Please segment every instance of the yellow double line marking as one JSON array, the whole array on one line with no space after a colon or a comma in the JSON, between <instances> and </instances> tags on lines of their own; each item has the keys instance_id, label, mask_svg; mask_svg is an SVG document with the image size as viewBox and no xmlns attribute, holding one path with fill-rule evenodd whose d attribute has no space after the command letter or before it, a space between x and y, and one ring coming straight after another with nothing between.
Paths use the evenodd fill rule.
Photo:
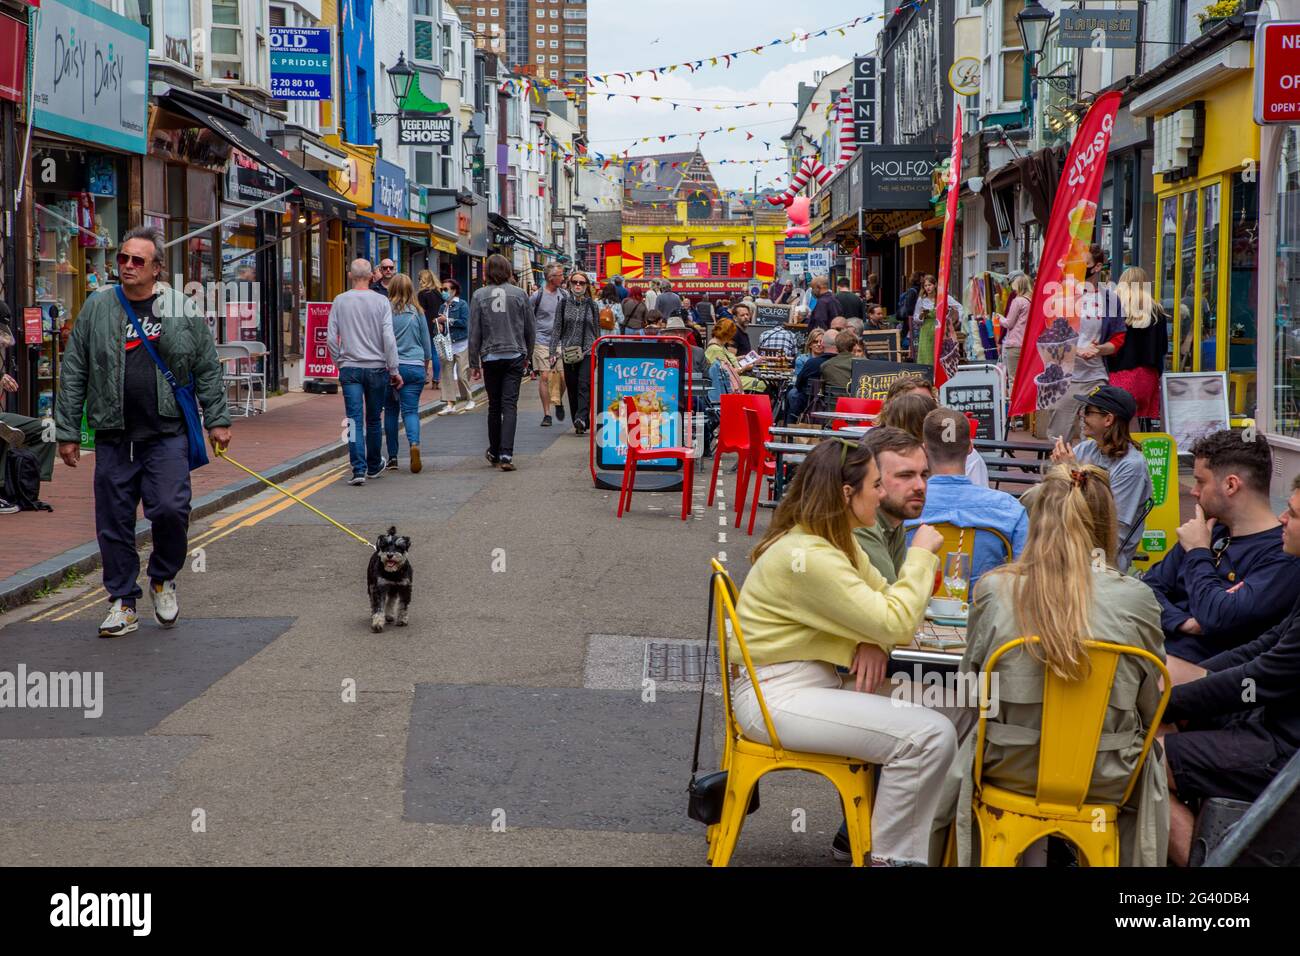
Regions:
<instances>
[{"instance_id":1,"label":"yellow double line marking","mask_svg":"<svg viewBox=\"0 0 1300 956\"><path fill-rule=\"evenodd\" d=\"M290 507L294 501L277 496L272 496L217 519L209 530L191 539L188 544L190 550L210 544L242 528L250 527ZM36 622L48 620L59 621L72 617L108 597L102 585L68 603L64 603L33 616L30 620ZM300 497L307 497L321 490L341 477L350 468L346 463L334 467L319 475L298 482L286 487Z\"/></svg>"}]
</instances>

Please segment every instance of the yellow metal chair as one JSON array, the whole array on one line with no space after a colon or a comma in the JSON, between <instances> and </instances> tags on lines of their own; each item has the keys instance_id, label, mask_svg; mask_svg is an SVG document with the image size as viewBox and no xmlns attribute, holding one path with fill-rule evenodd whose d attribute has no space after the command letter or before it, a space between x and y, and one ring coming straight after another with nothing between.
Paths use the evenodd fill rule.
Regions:
<instances>
[{"instance_id":1,"label":"yellow metal chair","mask_svg":"<svg viewBox=\"0 0 1300 956\"><path fill-rule=\"evenodd\" d=\"M939 552L939 576L943 574L947 553L963 553L970 557L972 568L974 563L973 554L976 532L983 532L995 536L1003 547L1006 560L1011 561L1013 554L1011 543L1005 534L996 529L984 526L961 527L944 522L932 525L943 537L943 545ZM968 595L968 601L974 595Z\"/></svg>"},{"instance_id":2,"label":"yellow metal chair","mask_svg":"<svg viewBox=\"0 0 1300 956\"><path fill-rule=\"evenodd\" d=\"M974 786L973 809L980 831L981 866L1014 866L1025 849L1044 836L1061 835L1078 847L1082 862L1089 866L1117 866L1119 857L1118 812L1129 798L1139 778L1170 695L1171 683L1166 667L1154 654L1139 648L1092 640L1086 642L1091 670L1082 680L1066 681L1045 668L1036 794L1028 796L981 782L986 730L987 712L981 709L974 758ZM1118 804L1091 804L1086 802L1114 677L1121 655L1132 655L1154 664L1163 679L1163 693L1132 775ZM1005 652L1040 639L1035 636L1008 641L994 652L983 669L985 682Z\"/></svg>"},{"instance_id":3,"label":"yellow metal chair","mask_svg":"<svg viewBox=\"0 0 1300 956\"><path fill-rule=\"evenodd\" d=\"M823 775L835 786L841 798L847 820L853 866L864 866L871 847L871 813L874 779L871 766L862 761L838 756L789 751L783 748L770 717L737 616L735 584L720 563L714 560L712 564L721 670L726 738L721 767L728 772L721 822L708 830L710 864L716 867L726 867L738 841L755 785L762 776L773 771L800 770ZM771 746L745 739L734 716L729 681L728 630L739 648L750 680L753 685Z\"/></svg>"}]
</instances>

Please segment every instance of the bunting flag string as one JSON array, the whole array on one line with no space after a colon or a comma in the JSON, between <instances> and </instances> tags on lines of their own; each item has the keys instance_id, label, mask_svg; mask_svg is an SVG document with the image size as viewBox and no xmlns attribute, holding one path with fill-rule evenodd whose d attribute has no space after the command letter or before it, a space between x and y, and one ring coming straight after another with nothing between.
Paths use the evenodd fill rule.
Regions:
<instances>
[{"instance_id":1,"label":"bunting flag string","mask_svg":"<svg viewBox=\"0 0 1300 956\"><path fill-rule=\"evenodd\" d=\"M847 36L847 31L867 23L899 15L922 7L929 0L911 0L884 12L862 16L817 30L802 33L794 32L789 38L779 38L747 48L654 68L606 72L600 74L586 73L576 74L583 78L576 83L578 89L585 87L590 93L598 83L606 87L614 79L628 83L647 75L657 83L660 76L673 73L680 69L687 69L692 75L706 66L716 67L721 63L724 69L729 69L733 62L743 56L760 55L766 48L785 45L792 45L826 37L832 32L842 37ZM555 90L563 92L566 97L572 98L578 95L576 91L551 83L542 77L529 77L526 81L511 76L498 87L502 93L513 87L527 93L531 89L534 93L539 89L549 92Z\"/></svg>"},{"instance_id":2,"label":"bunting flag string","mask_svg":"<svg viewBox=\"0 0 1300 956\"><path fill-rule=\"evenodd\" d=\"M679 100L645 94L618 93L602 91L593 95L606 97L607 101L617 97L630 99L637 103L646 102L663 103L671 106L674 112L679 109L701 112L708 110L720 111L731 110L741 110L764 106L769 109L779 106L788 106L797 107L797 101L745 101L733 104L721 105L700 105L684 100ZM572 98L571 91L565 91L566 97Z\"/></svg>"}]
</instances>

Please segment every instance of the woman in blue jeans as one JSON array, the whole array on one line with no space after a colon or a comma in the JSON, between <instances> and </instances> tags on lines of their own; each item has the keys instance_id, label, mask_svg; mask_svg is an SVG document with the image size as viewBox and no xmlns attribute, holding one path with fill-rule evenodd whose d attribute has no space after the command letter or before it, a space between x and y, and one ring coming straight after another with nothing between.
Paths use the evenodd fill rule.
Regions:
<instances>
[{"instance_id":1,"label":"woman in blue jeans","mask_svg":"<svg viewBox=\"0 0 1300 956\"><path fill-rule=\"evenodd\" d=\"M386 436L388 456L387 467L393 470L398 468L398 425L399 407L410 447L410 469L413 474L421 471L419 401L425 382L432 380L433 351L427 323L420 311L412 281L405 274L397 274L389 282L389 295L393 316L393 328L398 350L399 371L403 384L398 388L388 388L384 411L384 431Z\"/></svg>"}]
</instances>

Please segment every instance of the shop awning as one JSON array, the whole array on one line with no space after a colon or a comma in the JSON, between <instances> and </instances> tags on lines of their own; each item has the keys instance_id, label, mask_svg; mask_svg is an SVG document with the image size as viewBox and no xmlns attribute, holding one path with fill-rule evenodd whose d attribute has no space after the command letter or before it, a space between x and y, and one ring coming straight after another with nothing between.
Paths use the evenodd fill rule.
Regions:
<instances>
[{"instance_id":1,"label":"shop awning","mask_svg":"<svg viewBox=\"0 0 1300 956\"><path fill-rule=\"evenodd\" d=\"M506 240L505 244L516 243L528 246L539 252L552 252L542 240L525 227L514 225L500 215L493 213L488 213L489 224L499 237Z\"/></svg>"},{"instance_id":2,"label":"shop awning","mask_svg":"<svg viewBox=\"0 0 1300 956\"><path fill-rule=\"evenodd\" d=\"M283 176L298 193L291 198L308 209L329 217L344 219L356 219L357 207L275 150L245 127L230 121L210 110L175 96L174 91L158 98L159 106L174 114L190 119L197 125L208 127L236 147Z\"/></svg>"},{"instance_id":3,"label":"shop awning","mask_svg":"<svg viewBox=\"0 0 1300 956\"><path fill-rule=\"evenodd\" d=\"M412 236L427 240L431 232L427 223L390 216L366 210L358 210L358 216L373 223L376 227L388 232L396 233L406 236Z\"/></svg>"}]
</instances>

